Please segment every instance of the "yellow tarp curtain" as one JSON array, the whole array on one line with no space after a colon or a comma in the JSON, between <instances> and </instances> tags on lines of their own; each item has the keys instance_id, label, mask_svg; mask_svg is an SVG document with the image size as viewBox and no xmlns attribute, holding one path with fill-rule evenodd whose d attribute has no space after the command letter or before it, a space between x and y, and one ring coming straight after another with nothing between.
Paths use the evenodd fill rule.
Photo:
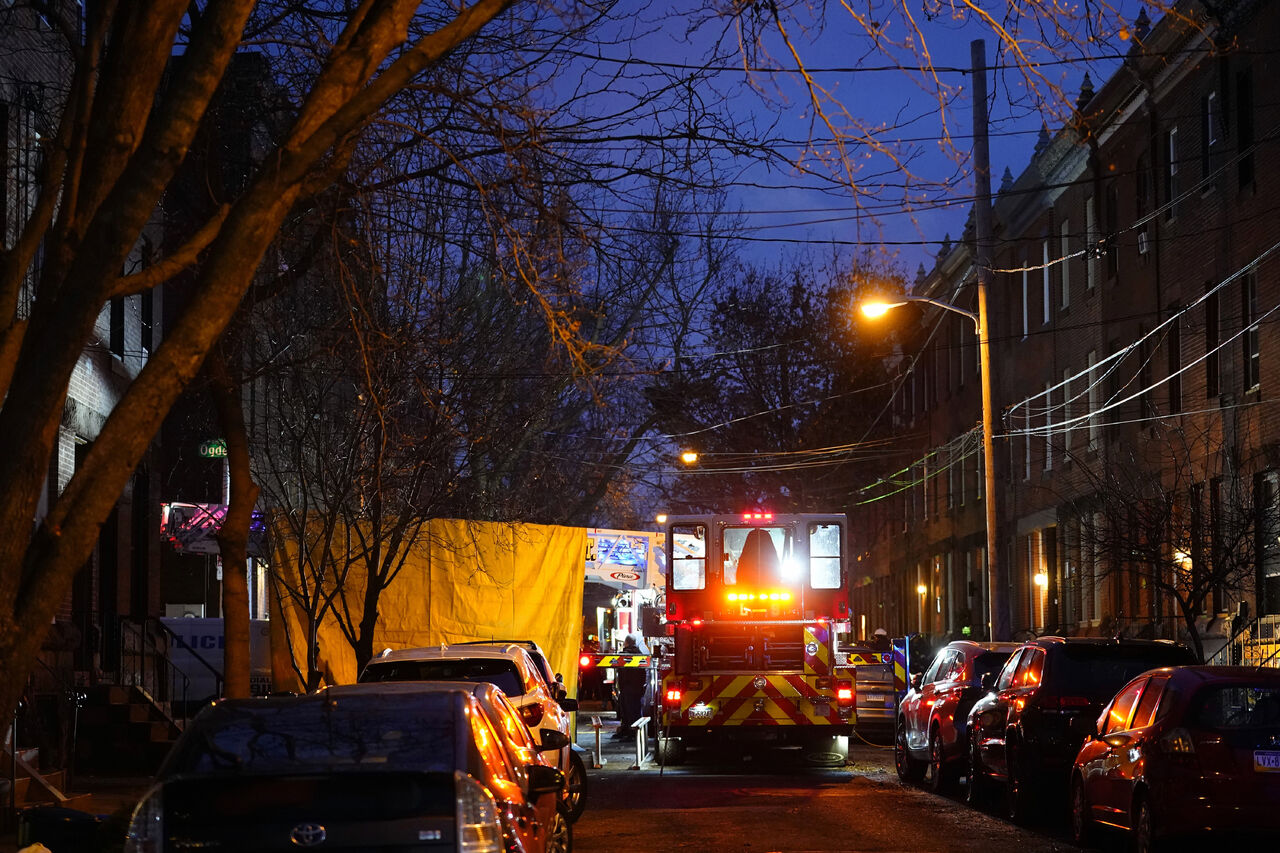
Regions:
<instances>
[{"instance_id":1,"label":"yellow tarp curtain","mask_svg":"<svg viewBox=\"0 0 1280 853\"><path fill-rule=\"evenodd\" d=\"M556 673L562 673L571 696L576 695L577 661L581 638L586 532L584 528L440 519L424 524L401 571L380 595L373 653L386 648L398 649L474 640L534 640L544 649ZM296 670L306 673L306 615L287 596L274 599L272 627L273 677L275 689L302 691ZM319 666L328 683L351 683L357 678L355 654L331 613L322 620L318 630ZM360 561L355 561L340 594L347 610L358 616L366 584ZM277 569L286 577L297 577L298 542L276 542Z\"/></svg>"}]
</instances>

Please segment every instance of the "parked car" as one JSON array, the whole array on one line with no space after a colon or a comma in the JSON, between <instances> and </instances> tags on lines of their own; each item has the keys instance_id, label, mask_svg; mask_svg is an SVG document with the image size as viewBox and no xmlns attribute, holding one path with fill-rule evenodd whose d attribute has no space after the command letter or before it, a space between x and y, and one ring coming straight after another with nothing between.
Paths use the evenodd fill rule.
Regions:
<instances>
[{"instance_id":1,"label":"parked car","mask_svg":"<svg viewBox=\"0 0 1280 853\"><path fill-rule=\"evenodd\" d=\"M841 661L846 661L854 682L856 726L860 733L879 731L886 733L891 731L894 723L895 695L892 659L890 652L861 645L843 648L837 657L839 666ZM889 660L884 660L885 655L890 655Z\"/></svg>"},{"instance_id":2,"label":"parked car","mask_svg":"<svg viewBox=\"0 0 1280 853\"><path fill-rule=\"evenodd\" d=\"M562 788L563 775L547 765L531 764L523 787L505 758L489 719L473 695L456 690L436 693L403 692L343 697L321 694L289 698L226 700L207 707L190 723L157 774L157 781L136 807L127 832L126 853L196 849L257 850L323 846L327 850L409 850L427 843L444 849L490 853L544 853L535 799Z\"/></svg>"},{"instance_id":3,"label":"parked car","mask_svg":"<svg viewBox=\"0 0 1280 853\"><path fill-rule=\"evenodd\" d=\"M472 695L486 714L502 748L513 776L523 789L528 790L530 767L538 764L552 769L563 781L564 777L547 753L563 746L564 735L552 730L541 732L542 747L537 743L517 711L499 688L488 682L418 682L414 683L380 683L331 686L325 692L340 699L351 696L363 696L402 692L419 695L459 690ZM533 799L537 811L542 845L547 853L572 853L572 825L567 816L563 801L563 786L561 791L545 793Z\"/></svg>"},{"instance_id":4,"label":"parked car","mask_svg":"<svg viewBox=\"0 0 1280 853\"><path fill-rule=\"evenodd\" d=\"M454 645L473 646L493 646L500 647L511 644L520 645L530 656L534 663L537 670L550 690L559 699L567 697L567 691L561 674L555 673L545 653L535 640L487 640L485 641L469 641Z\"/></svg>"},{"instance_id":5,"label":"parked car","mask_svg":"<svg viewBox=\"0 0 1280 853\"><path fill-rule=\"evenodd\" d=\"M895 725L895 764L899 777L905 782L919 782L923 778L932 790L941 792L950 788L962 774L967 756L968 735L967 720L969 711L984 692L981 680L998 672L1019 645L1015 643L982 643L967 641L954 641L940 649L926 672L913 676L910 687L900 703Z\"/></svg>"},{"instance_id":6,"label":"parked car","mask_svg":"<svg viewBox=\"0 0 1280 853\"><path fill-rule=\"evenodd\" d=\"M1046 802L1041 791L1048 783L1063 786L1090 723L1121 686L1140 673L1153 668L1197 663L1191 650L1165 641L1112 640L1097 638L1041 637L1026 643L1013 653L996 678L991 692L977 701L968 716L968 800L975 805L985 803L994 784L1003 786L1005 811L1016 821L1028 819L1035 804Z\"/></svg>"},{"instance_id":7,"label":"parked car","mask_svg":"<svg viewBox=\"0 0 1280 853\"><path fill-rule=\"evenodd\" d=\"M361 683L411 681L445 681L490 682L499 687L516 708L525 723L538 739L542 729L553 729L565 735L571 742L557 753L557 765L567 777L566 809L571 821L576 821L586 807L587 781L585 763L574 746L569 712L577 710L577 700L567 697L556 699L528 653L519 643L503 645L448 645L385 651L367 664L357 680Z\"/></svg>"},{"instance_id":8,"label":"parked car","mask_svg":"<svg viewBox=\"0 0 1280 853\"><path fill-rule=\"evenodd\" d=\"M1280 670L1266 668L1192 666L1150 671L1126 684L1105 708L1076 756L1071 778L1072 833L1081 844L1088 840L1095 825L1118 827L1132 834L1136 853L1150 853L1168 840L1191 832L1237 830L1280 832Z\"/></svg>"}]
</instances>

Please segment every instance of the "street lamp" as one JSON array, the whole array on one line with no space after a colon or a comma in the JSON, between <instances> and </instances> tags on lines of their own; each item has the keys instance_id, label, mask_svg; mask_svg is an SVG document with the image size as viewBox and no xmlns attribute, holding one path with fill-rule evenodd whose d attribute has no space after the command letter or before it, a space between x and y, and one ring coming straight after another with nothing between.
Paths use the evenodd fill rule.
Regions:
<instances>
[{"instance_id":1,"label":"street lamp","mask_svg":"<svg viewBox=\"0 0 1280 853\"><path fill-rule=\"evenodd\" d=\"M683 463L687 465L692 465L698 462L699 455L696 451L690 450L684 450L681 454L680 458Z\"/></svg>"},{"instance_id":2,"label":"street lamp","mask_svg":"<svg viewBox=\"0 0 1280 853\"><path fill-rule=\"evenodd\" d=\"M989 637L992 641L1008 639L1010 631L997 559L997 526L991 390L989 338L985 285L981 276L978 280L978 312L972 312L932 298L919 296L900 296L896 302L875 301L862 304L861 309L868 318L879 318L893 308L912 302L922 302L967 317L974 323L979 345L980 367L982 382L982 425L983 445L988 581Z\"/></svg>"}]
</instances>

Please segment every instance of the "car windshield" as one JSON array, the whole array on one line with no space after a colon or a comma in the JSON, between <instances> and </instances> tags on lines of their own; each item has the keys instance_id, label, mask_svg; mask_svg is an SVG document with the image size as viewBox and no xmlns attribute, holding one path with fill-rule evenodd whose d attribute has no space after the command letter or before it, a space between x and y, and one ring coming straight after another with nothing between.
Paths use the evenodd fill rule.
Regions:
<instances>
[{"instance_id":1,"label":"car windshield","mask_svg":"<svg viewBox=\"0 0 1280 853\"><path fill-rule=\"evenodd\" d=\"M1214 729L1253 728L1280 728L1280 687L1235 684L1205 687L1196 693L1191 705L1191 718L1194 723Z\"/></svg>"},{"instance_id":2,"label":"car windshield","mask_svg":"<svg viewBox=\"0 0 1280 853\"><path fill-rule=\"evenodd\" d=\"M461 659L406 660L374 661L368 664L358 680L362 683L375 682L447 681L487 682L494 684L510 697L519 697L525 692L522 680L516 664L508 659L496 658L466 658Z\"/></svg>"},{"instance_id":3,"label":"car windshield","mask_svg":"<svg viewBox=\"0 0 1280 853\"><path fill-rule=\"evenodd\" d=\"M1094 644L1067 644L1050 664L1051 670L1046 677L1057 685L1061 694L1084 696L1095 702L1102 702L1108 699L1122 686L1136 676L1148 670L1168 666L1187 665L1195 662L1190 652L1181 647L1170 645L1135 646Z\"/></svg>"},{"instance_id":4,"label":"car windshield","mask_svg":"<svg viewBox=\"0 0 1280 853\"><path fill-rule=\"evenodd\" d=\"M274 774L349 771L395 771L452 772L456 766L456 694L433 694L347 697L334 700L251 700L214 705L192 725L167 761L160 775Z\"/></svg>"}]
</instances>

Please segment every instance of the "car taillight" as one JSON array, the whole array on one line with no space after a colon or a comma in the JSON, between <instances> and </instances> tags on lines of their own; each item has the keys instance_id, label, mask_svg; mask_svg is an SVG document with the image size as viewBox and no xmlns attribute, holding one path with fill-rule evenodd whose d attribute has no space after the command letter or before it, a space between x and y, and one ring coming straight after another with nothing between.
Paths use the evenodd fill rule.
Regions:
<instances>
[{"instance_id":1,"label":"car taillight","mask_svg":"<svg viewBox=\"0 0 1280 853\"><path fill-rule=\"evenodd\" d=\"M157 785L149 791L134 809L127 831L124 847L124 853L160 853L164 846L164 814L161 788Z\"/></svg>"},{"instance_id":2,"label":"car taillight","mask_svg":"<svg viewBox=\"0 0 1280 853\"><path fill-rule=\"evenodd\" d=\"M503 853L502 827L499 820L497 807L492 795L483 785L466 773L459 770L455 772L455 787L458 853Z\"/></svg>"},{"instance_id":3,"label":"car taillight","mask_svg":"<svg viewBox=\"0 0 1280 853\"><path fill-rule=\"evenodd\" d=\"M532 702L522 706L518 709L522 720L528 727L533 728L542 720L543 714L543 707L541 702Z\"/></svg>"},{"instance_id":4,"label":"car taillight","mask_svg":"<svg viewBox=\"0 0 1280 853\"><path fill-rule=\"evenodd\" d=\"M1195 755L1195 745L1190 733L1187 729L1179 727L1171 730L1162 737L1160 741L1162 747L1165 752L1172 755Z\"/></svg>"},{"instance_id":5,"label":"car taillight","mask_svg":"<svg viewBox=\"0 0 1280 853\"><path fill-rule=\"evenodd\" d=\"M836 695L839 706L851 706L855 701L854 690L852 682L847 680L841 680L836 682Z\"/></svg>"}]
</instances>

